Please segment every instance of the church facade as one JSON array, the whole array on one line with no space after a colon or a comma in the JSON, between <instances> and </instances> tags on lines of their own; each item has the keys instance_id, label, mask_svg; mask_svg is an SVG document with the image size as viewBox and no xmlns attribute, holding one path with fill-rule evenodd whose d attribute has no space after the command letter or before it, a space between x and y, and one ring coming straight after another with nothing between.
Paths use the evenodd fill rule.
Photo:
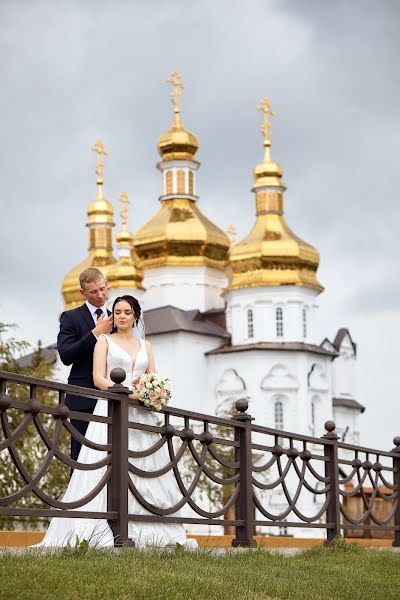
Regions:
<instances>
[{"instance_id":1,"label":"church facade","mask_svg":"<svg viewBox=\"0 0 400 600\"><path fill-rule=\"evenodd\" d=\"M121 228L113 244L114 208L103 194L103 165L104 147L99 140L94 149L97 154L97 196L88 206L89 252L87 258L66 275L62 289L66 310L81 304L78 277L80 272L90 266L96 266L104 272L109 284L110 300L126 292L136 296L142 304L146 338L153 344L158 372L170 377L173 384L173 406L212 415L230 406L237 398L249 398L249 411L257 424L314 436L322 436L324 421L334 419L339 434L347 443L359 443L359 419L364 409L356 397L355 378L357 351L349 330L341 328L332 340L320 334L318 327L318 298L324 289L317 279L319 255L316 249L295 235L285 221L283 170L271 157L270 117L273 113L266 97L258 106L263 116L263 157L254 170L254 186L255 220L253 229L237 244L202 212L200 199L196 194L196 181L200 164L196 157L199 144L197 137L183 126L181 121L180 98L183 87L178 73L174 72L171 78L174 115L172 126L158 140L161 187L160 205L151 218L132 236L127 227L127 196L122 195ZM53 346L60 379L66 379L66 369L61 365ZM282 499L270 499L278 508Z\"/></svg>"}]
</instances>

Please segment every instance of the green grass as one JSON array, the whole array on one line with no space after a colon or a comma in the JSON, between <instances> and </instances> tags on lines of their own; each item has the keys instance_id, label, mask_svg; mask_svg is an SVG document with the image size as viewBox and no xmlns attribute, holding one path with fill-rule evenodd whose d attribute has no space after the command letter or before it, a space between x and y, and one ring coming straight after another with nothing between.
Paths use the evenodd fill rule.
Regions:
<instances>
[{"instance_id":1,"label":"green grass","mask_svg":"<svg viewBox=\"0 0 400 600\"><path fill-rule=\"evenodd\" d=\"M18 556L6 552L0 555L0 598L17 600L146 599L170 600L174 599L257 600L361 600L372 598L376 600L399 599L400 554L383 551L366 551L354 545L344 549L339 545L335 550L316 549L293 556L276 555L261 550L216 555L206 551L195 552L154 550L150 551L126 550L118 555L110 552L84 548L70 549L49 555L40 555L34 552Z\"/></svg>"}]
</instances>

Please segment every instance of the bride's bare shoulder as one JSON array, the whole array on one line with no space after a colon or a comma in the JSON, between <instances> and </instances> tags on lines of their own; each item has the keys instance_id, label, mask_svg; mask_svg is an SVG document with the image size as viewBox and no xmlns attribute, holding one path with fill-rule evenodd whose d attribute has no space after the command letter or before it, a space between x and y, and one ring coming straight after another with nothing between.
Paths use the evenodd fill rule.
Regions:
<instances>
[{"instance_id":1,"label":"bride's bare shoulder","mask_svg":"<svg viewBox=\"0 0 400 600\"><path fill-rule=\"evenodd\" d=\"M108 345L108 342L106 336L103 334L97 338L96 346L100 348L109 346Z\"/></svg>"},{"instance_id":2,"label":"bride's bare shoulder","mask_svg":"<svg viewBox=\"0 0 400 600\"><path fill-rule=\"evenodd\" d=\"M147 340L143 340L146 346L147 350L152 350L152 346L150 342Z\"/></svg>"}]
</instances>

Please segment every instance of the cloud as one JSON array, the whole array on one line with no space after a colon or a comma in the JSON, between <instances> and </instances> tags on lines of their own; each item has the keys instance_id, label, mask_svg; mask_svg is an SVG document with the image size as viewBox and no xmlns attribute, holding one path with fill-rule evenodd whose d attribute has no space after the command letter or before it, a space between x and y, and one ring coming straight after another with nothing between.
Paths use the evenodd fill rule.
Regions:
<instances>
[{"instance_id":1,"label":"cloud","mask_svg":"<svg viewBox=\"0 0 400 600\"><path fill-rule=\"evenodd\" d=\"M87 250L86 207L95 194L94 157L89 149L97 137L103 137L109 152L105 169L105 192L113 202L124 189L133 198L129 227L134 232L157 208L162 183L157 168L156 138L171 125L172 113L165 80L174 68L179 68L187 85L183 100L183 123L200 138L198 183L201 207L208 216L225 229L231 222L237 226L239 239L247 234L254 221L252 170L262 156L261 121L256 106L262 96L268 95L276 112L272 129L272 156L284 168L286 218L294 232L318 248L321 254L320 280L327 287L321 299L322 333L332 335L331 327L343 324L358 326L359 315L378 320L397 310L396 258L400 253L400 180L398 176L400 83L397 63L400 47L398 2L363 0L329 2L276 0L186 2L182 0L144 2L123 0L1 2L0 7L1 128L0 171L2 224L0 240L0 320L20 322L21 334L33 342L39 337L49 344L56 337L61 281L68 270L82 260ZM368 377L369 363L362 366L361 377Z\"/></svg>"}]
</instances>

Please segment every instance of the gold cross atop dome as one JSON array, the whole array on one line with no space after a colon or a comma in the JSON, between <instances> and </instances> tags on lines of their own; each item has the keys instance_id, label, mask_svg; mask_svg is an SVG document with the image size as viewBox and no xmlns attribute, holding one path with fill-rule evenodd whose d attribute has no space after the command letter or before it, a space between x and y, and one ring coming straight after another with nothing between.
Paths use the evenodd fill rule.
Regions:
<instances>
[{"instance_id":1,"label":"gold cross atop dome","mask_svg":"<svg viewBox=\"0 0 400 600\"><path fill-rule=\"evenodd\" d=\"M109 154L105 150L104 144L101 139L97 139L94 145L90 150L97 154L97 160L95 170L98 179L98 183L102 183L104 172L104 165L103 156L107 156Z\"/></svg>"},{"instance_id":2,"label":"gold cross atop dome","mask_svg":"<svg viewBox=\"0 0 400 600\"><path fill-rule=\"evenodd\" d=\"M180 103L180 99L182 92L186 86L181 80L181 74L176 70L171 73L170 78L166 80L167 83L172 85L173 89L171 93L171 98L174 109L175 112L179 112L181 107Z\"/></svg>"},{"instance_id":3,"label":"gold cross atop dome","mask_svg":"<svg viewBox=\"0 0 400 600\"><path fill-rule=\"evenodd\" d=\"M129 203L130 205L130 200L127 193L126 192L122 192L119 197L119 199L121 203L121 209L120 214L122 226L122 230L125 231L127 230L128 207Z\"/></svg>"},{"instance_id":4,"label":"gold cross atop dome","mask_svg":"<svg viewBox=\"0 0 400 600\"><path fill-rule=\"evenodd\" d=\"M261 127L261 131L265 140L270 140L270 131L271 127L270 116L275 116L275 112L272 111L270 102L266 96L264 96L261 101L259 105L257 105L257 110L262 111L264 115L263 122Z\"/></svg>"}]
</instances>

